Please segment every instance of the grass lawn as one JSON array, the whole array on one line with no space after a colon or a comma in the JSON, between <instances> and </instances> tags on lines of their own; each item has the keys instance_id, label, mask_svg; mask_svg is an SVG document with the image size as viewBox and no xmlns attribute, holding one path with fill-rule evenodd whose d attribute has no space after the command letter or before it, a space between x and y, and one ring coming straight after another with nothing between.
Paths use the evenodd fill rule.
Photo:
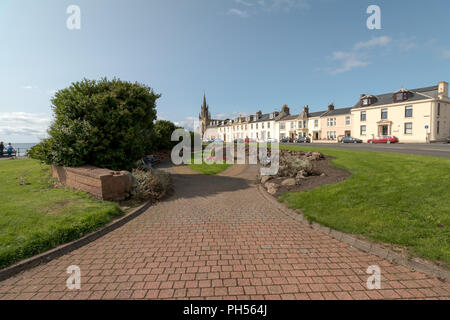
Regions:
<instances>
[{"instance_id":1,"label":"grass lawn","mask_svg":"<svg viewBox=\"0 0 450 320\"><path fill-rule=\"evenodd\" d=\"M222 163L208 162L202 161L202 164L195 164L193 163L194 155L193 153L192 158L192 163L188 166L192 169L200 173L208 175L213 175L218 174L222 172L231 166L231 164Z\"/></svg>"},{"instance_id":2,"label":"grass lawn","mask_svg":"<svg viewBox=\"0 0 450 320\"><path fill-rule=\"evenodd\" d=\"M282 148L297 150L316 150L335 158L334 165L351 171L353 175L347 180L339 184L323 186L316 189L298 193L287 193L281 196L280 201L287 201L290 208L300 208L306 217L323 225L348 233L359 234L379 242L385 242L407 247L411 255L416 255L436 261L450 263L450 159L424 156L365 151L353 151L338 149L287 146Z\"/></svg>"},{"instance_id":3,"label":"grass lawn","mask_svg":"<svg viewBox=\"0 0 450 320\"><path fill-rule=\"evenodd\" d=\"M41 165L38 161L27 159L0 161L0 269L14 263L80 237L106 224L123 213L115 203L98 201L84 192L52 187L48 166Z\"/></svg>"}]
</instances>

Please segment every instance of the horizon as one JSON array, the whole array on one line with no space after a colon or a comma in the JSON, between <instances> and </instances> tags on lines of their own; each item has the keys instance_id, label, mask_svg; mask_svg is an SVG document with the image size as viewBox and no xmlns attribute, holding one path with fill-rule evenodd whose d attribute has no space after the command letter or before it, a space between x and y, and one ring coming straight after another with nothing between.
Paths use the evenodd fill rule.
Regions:
<instances>
[{"instance_id":1,"label":"horizon","mask_svg":"<svg viewBox=\"0 0 450 320\"><path fill-rule=\"evenodd\" d=\"M0 140L18 143L36 143L43 137L52 118L50 99L55 92L85 78L96 80L105 77L146 84L163 95L157 102L158 119L171 121L188 129L198 116L204 92L213 118L232 118L262 110L264 114L277 110L287 103L293 115L299 113L303 105L309 105L311 112L324 110L333 101L337 109L353 106L361 93L382 94L403 88L411 89L437 85L440 80L449 82L450 62L450 46L445 33L439 31L450 29L450 21L445 18L450 9L449 1L437 0L421 3L376 1L381 11L381 30L367 29L369 1L293 0L289 1L275 0L258 1L244 0L178 2L174 1L136 1L129 3L122 1L54 1L8 0L0 3L0 35L7 50L0 52L0 66L7 76L0 78ZM68 7L74 3L81 9L80 29L71 30L67 27Z\"/></svg>"}]
</instances>

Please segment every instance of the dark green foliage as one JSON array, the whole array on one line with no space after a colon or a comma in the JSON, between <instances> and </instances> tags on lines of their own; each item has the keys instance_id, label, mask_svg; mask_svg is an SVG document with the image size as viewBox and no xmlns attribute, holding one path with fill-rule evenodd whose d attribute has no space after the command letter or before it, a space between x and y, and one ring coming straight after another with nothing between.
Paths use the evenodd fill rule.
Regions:
<instances>
[{"instance_id":1,"label":"dark green foliage","mask_svg":"<svg viewBox=\"0 0 450 320\"><path fill-rule=\"evenodd\" d=\"M105 78L98 81L85 79L80 82L73 83L70 87L57 92L52 100L52 106L54 113L54 120L48 132L50 137L34 148L29 152L30 156L41 160L49 164L54 164L66 166L79 166L87 164L115 170L123 169L130 170L135 162L143 156L151 147L153 123L156 118L156 100L161 96L148 87L138 83L125 82L117 79L109 81Z\"/></svg>"},{"instance_id":2,"label":"dark green foliage","mask_svg":"<svg viewBox=\"0 0 450 320\"><path fill-rule=\"evenodd\" d=\"M163 150L172 149L178 142L171 141L171 136L174 130L178 128L175 124L169 121L163 120L158 120L155 124L153 129L152 144L152 150Z\"/></svg>"}]
</instances>

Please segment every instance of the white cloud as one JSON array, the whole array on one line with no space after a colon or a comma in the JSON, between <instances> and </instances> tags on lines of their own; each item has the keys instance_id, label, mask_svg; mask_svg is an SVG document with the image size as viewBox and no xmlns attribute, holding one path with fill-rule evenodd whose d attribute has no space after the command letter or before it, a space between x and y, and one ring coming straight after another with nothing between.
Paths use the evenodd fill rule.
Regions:
<instances>
[{"instance_id":1,"label":"white cloud","mask_svg":"<svg viewBox=\"0 0 450 320\"><path fill-rule=\"evenodd\" d=\"M25 86L22 88L25 89L29 90L33 89L33 86L29 85Z\"/></svg>"},{"instance_id":2,"label":"white cloud","mask_svg":"<svg viewBox=\"0 0 450 320\"><path fill-rule=\"evenodd\" d=\"M347 72L355 68L363 67L368 66L371 62L366 61L362 55L352 52L347 52L337 51L333 53L332 60L340 62L340 64L338 67L328 70L333 74L337 74Z\"/></svg>"},{"instance_id":3,"label":"white cloud","mask_svg":"<svg viewBox=\"0 0 450 320\"><path fill-rule=\"evenodd\" d=\"M236 15L241 17L246 18L252 15L255 15L261 12L282 12L287 13L294 9L301 10L305 10L310 8L311 6L309 2L311 0L234 0L235 4L243 8L235 8L229 9L227 13L232 15Z\"/></svg>"},{"instance_id":4,"label":"white cloud","mask_svg":"<svg viewBox=\"0 0 450 320\"><path fill-rule=\"evenodd\" d=\"M375 37L369 40L355 43L349 51L336 51L331 54L331 61L337 62L337 65L333 67L323 68L318 68L319 71L324 71L333 74L338 74L350 71L356 68L360 68L365 67L371 64L370 59L380 54L385 55L393 53L395 51L408 51L418 46L415 42L415 37L394 39L388 36L381 36L379 37Z\"/></svg>"},{"instance_id":5,"label":"white cloud","mask_svg":"<svg viewBox=\"0 0 450 320\"><path fill-rule=\"evenodd\" d=\"M0 140L8 140L12 136L30 137L39 139L45 137L48 126L50 125L51 119L41 114L30 113L20 112L6 112L0 113Z\"/></svg>"},{"instance_id":6,"label":"white cloud","mask_svg":"<svg viewBox=\"0 0 450 320\"><path fill-rule=\"evenodd\" d=\"M450 59L450 50L443 50L442 55L443 58L446 59Z\"/></svg>"},{"instance_id":7,"label":"white cloud","mask_svg":"<svg viewBox=\"0 0 450 320\"><path fill-rule=\"evenodd\" d=\"M353 48L356 50L364 48L380 47L384 47L391 43L392 39L390 37L386 36L379 36L381 37L376 37L364 42L359 42L355 44Z\"/></svg>"},{"instance_id":8,"label":"white cloud","mask_svg":"<svg viewBox=\"0 0 450 320\"><path fill-rule=\"evenodd\" d=\"M249 2L250 1L240 0L234 0L235 2L236 3L241 5L246 6L248 7L253 6L253 3Z\"/></svg>"},{"instance_id":9,"label":"white cloud","mask_svg":"<svg viewBox=\"0 0 450 320\"><path fill-rule=\"evenodd\" d=\"M184 129L192 131L195 129L193 128L197 128L199 124L199 121L197 117L187 117L180 121L174 121L174 124L177 126L183 127Z\"/></svg>"},{"instance_id":10,"label":"white cloud","mask_svg":"<svg viewBox=\"0 0 450 320\"><path fill-rule=\"evenodd\" d=\"M242 18L246 18L250 16L249 15L245 10L235 9L237 8L232 8L228 10L228 14L230 15L234 15Z\"/></svg>"}]
</instances>

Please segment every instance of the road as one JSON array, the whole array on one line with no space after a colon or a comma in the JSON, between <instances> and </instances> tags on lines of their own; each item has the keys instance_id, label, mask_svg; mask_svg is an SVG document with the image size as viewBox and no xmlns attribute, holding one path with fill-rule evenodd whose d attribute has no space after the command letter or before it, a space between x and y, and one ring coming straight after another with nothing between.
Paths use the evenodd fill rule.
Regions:
<instances>
[{"instance_id":1,"label":"road","mask_svg":"<svg viewBox=\"0 0 450 320\"><path fill-rule=\"evenodd\" d=\"M328 148L342 148L352 150L366 150L397 153L412 154L431 156L442 157L446 157L450 158L450 144L382 144L373 144L373 145L364 143L362 144L351 144L329 143L312 143L305 146L310 146ZM291 144L282 144L285 145L299 145L301 146L306 144Z\"/></svg>"},{"instance_id":2,"label":"road","mask_svg":"<svg viewBox=\"0 0 450 320\"><path fill-rule=\"evenodd\" d=\"M19 274L0 283L0 299L258 299L398 299L419 298L450 299L450 285L437 279L389 262L371 254L366 253L316 230L284 213L261 192L254 183L257 173L255 166L233 166L218 176L206 176L193 172L187 167L174 168L175 195L151 207L143 214L119 228L85 246L63 256ZM81 290L68 290L66 286L67 275L66 270L71 264L81 268ZM381 290L371 290L367 288L367 268L374 265L381 268Z\"/></svg>"}]
</instances>

